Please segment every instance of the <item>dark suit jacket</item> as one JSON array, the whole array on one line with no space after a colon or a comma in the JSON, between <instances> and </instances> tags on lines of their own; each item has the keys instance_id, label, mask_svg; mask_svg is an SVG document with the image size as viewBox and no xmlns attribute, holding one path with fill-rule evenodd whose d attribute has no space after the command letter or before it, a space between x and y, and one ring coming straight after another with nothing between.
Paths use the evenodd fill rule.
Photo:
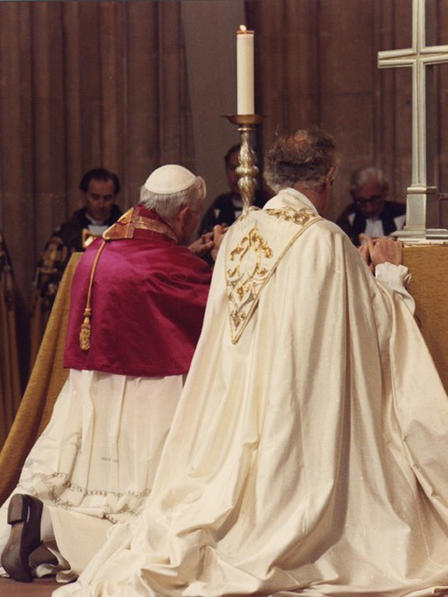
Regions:
<instances>
[{"instance_id":1,"label":"dark suit jacket","mask_svg":"<svg viewBox=\"0 0 448 597\"><path fill-rule=\"evenodd\" d=\"M366 219L357 209L356 205L352 203L345 209L339 217L336 222L349 237L356 246L359 246L359 235L365 232L366 226ZM401 203L389 201L385 201L384 207L380 217L383 225L384 235L387 236L397 230L394 218L406 214L406 206ZM348 217L352 214L356 214L351 224L350 222L351 218Z\"/></svg>"}]
</instances>

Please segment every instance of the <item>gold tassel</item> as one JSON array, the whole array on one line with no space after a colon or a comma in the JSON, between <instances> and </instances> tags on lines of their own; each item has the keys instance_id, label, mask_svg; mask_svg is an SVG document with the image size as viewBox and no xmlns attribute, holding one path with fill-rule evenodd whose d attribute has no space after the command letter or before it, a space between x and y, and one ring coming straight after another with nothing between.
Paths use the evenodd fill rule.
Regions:
<instances>
[{"instance_id":1,"label":"gold tassel","mask_svg":"<svg viewBox=\"0 0 448 597\"><path fill-rule=\"evenodd\" d=\"M90 349L90 344L91 324L90 320L91 316L91 308L86 308L84 312L84 319L80 330L79 339L81 350L86 351Z\"/></svg>"},{"instance_id":2,"label":"gold tassel","mask_svg":"<svg viewBox=\"0 0 448 597\"><path fill-rule=\"evenodd\" d=\"M90 277L86 304L83 317L84 317L83 323L81 325L79 336L80 349L86 351L90 349L91 323L91 318L92 312L91 303L94 277L99 258L106 244L106 240L104 240L98 250L94 260L90 274Z\"/></svg>"}]
</instances>

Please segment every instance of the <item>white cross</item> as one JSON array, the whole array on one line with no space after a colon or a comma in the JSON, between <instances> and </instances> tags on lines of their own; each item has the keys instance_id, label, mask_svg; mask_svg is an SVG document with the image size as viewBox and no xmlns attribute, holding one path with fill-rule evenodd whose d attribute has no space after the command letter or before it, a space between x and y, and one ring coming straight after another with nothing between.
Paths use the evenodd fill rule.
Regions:
<instances>
[{"instance_id":1,"label":"white cross","mask_svg":"<svg viewBox=\"0 0 448 597\"><path fill-rule=\"evenodd\" d=\"M414 231L424 235L426 230L427 195L435 190L427 186L426 120L426 66L448 62L448 45L432 46L426 46L425 33L425 0L412 0L412 47L407 49L384 51L378 52L378 68L412 67L412 176L411 185L407 190L407 222L405 230L410 232Z\"/></svg>"}]
</instances>

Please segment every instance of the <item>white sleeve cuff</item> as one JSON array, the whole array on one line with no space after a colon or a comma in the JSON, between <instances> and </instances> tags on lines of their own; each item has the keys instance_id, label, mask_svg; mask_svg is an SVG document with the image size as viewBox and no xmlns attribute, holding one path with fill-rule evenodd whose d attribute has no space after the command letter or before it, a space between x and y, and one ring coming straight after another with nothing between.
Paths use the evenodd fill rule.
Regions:
<instances>
[{"instance_id":1,"label":"white sleeve cuff","mask_svg":"<svg viewBox=\"0 0 448 597\"><path fill-rule=\"evenodd\" d=\"M392 288L401 288L409 281L411 277L406 266L402 265L395 265L388 262L379 264L375 268L375 277Z\"/></svg>"},{"instance_id":2,"label":"white sleeve cuff","mask_svg":"<svg viewBox=\"0 0 448 597\"><path fill-rule=\"evenodd\" d=\"M415 309L415 303L413 298L406 289L405 285L410 281L411 277L407 267L403 265L395 265L388 262L379 264L375 268L375 277L381 282L400 295L411 312L414 313Z\"/></svg>"}]
</instances>

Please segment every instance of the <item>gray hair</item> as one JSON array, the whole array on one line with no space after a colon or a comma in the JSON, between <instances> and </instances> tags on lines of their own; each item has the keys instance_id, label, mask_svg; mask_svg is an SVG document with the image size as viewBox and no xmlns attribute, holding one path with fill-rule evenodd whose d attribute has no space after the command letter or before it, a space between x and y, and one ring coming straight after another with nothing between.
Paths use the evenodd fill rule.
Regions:
<instances>
[{"instance_id":1,"label":"gray hair","mask_svg":"<svg viewBox=\"0 0 448 597\"><path fill-rule=\"evenodd\" d=\"M264 175L267 184L276 192L287 187L293 187L299 182L311 189L316 189L321 185L329 171L335 164L336 159L335 150L335 144L333 138L316 127L309 130L299 130L294 133L278 138L272 147L267 153L265 158Z\"/></svg>"},{"instance_id":2,"label":"gray hair","mask_svg":"<svg viewBox=\"0 0 448 597\"><path fill-rule=\"evenodd\" d=\"M155 193L142 186L140 190L140 198L139 203L148 209L154 210L162 219L168 222L173 221L182 206L186 206L195 211L201 210L203 201L206 194L206 187L204 179L198 175L195 181L187 188L177 192L164 194L160 193Z\"/></svg>"},{"instance_id":3,"label":"gray hair","mask_svg":"<svg viewBox=\"0 0 448 597\"><path fill-rule=\"evenodd\" d=\"M383 170L377 167L373 167L368 167L359 169L354 172L353 173L350 180L350 192L355 193L369 182L373 181L377 183L381 186L382 192L387 188L388 184L385 178Z\"/></svg>"}]
</instances>

